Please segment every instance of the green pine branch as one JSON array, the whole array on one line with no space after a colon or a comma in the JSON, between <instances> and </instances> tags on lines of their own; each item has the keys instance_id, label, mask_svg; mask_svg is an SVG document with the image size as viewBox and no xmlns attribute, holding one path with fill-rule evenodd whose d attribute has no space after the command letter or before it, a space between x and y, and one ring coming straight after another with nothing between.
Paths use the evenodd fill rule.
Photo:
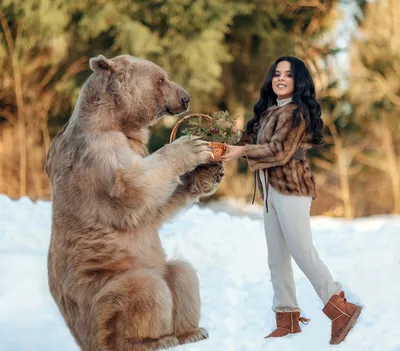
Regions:
<instances>
[{"instance_id":1,"label":"green pine branch","mask_svg":"<svg viewBox=\"0 0 400 351\"><path fill-rule=\"evenodd\" d=\"M200 117L194 118L190 120L186 129L182 130L182 135L195 135L200 137L204 140L212 142L218 142L225 143L233 145L237 144L240 140L240 136L236 133L232 131L232 127L234 126L237 121L238 117L230 115L229 111L218 111L211 114L212 120L210 121Z\"/></svg>"}]
</instances>

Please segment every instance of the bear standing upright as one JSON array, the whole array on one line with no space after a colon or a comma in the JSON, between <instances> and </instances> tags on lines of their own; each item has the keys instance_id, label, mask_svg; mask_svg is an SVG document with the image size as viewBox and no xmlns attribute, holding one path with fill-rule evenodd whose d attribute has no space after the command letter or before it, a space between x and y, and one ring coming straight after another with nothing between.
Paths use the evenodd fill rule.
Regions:
<instances>
[{"instance_id":1,"label":"bear standing upright","mask_svg":"<svg viewBox=\"0 0 400 351\"><path fill-rule=\"evenodd\" d=\"M109 60L101 55L90 59L90 67L94 72L84 84L70 120L55 138L50 147L46 168L52 187L52 233L48 257L48 274L50 291L77 343L83 351L134 351L157 350L207 338L207 332L199 327L200 301L197 275L190 264L182 260L167 261L159 238L158 227L179 209L215 192L223 176L223 164L205 165L210 157L210 148L207 143L196 138L183 137L149 155L147 151L148 127L165 115L179 114L187 110L190 96L184 89L170 80L166 72L152 62L124 55Z\"/></svg>"}]
</instances>

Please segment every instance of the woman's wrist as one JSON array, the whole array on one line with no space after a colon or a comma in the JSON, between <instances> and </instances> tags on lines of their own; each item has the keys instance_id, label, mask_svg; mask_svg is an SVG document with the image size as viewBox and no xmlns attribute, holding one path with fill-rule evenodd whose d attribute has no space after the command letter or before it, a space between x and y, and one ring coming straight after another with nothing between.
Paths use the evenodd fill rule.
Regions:
<instances>
[{"instance_id":1,"label":"woman's wrist","mask_svg":"<svg viewBox=\"0 0 400 351\"><path fill-rule=\"evenodd\" d=\"M239 157L241 157L245 155L246 150L246 146L244 145L242 146L240 146L240 153Z\"/></svg>"}]
</instances>

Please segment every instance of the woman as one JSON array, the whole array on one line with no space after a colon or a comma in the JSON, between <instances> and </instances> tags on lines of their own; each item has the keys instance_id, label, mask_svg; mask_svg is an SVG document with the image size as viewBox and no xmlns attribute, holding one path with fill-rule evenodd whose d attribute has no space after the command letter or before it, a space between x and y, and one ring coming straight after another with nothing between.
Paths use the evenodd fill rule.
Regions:
<instances>
[{"instance_id":1,"label":"woman","mask_svg":"<svg viewBox=\"0 0 400 351\"><path fill-rule=\"evenodd\" d=\"M315 182L305 157L306 150L314 146L318 147L322 145L322 123L320 106L316 100L314 83L308 70L302 61L294 57L281 57L272 65L260 91L260 97L254 108L254 117L249 121L242 140L248 144L240 146L228 146L224 161L234 160L239 157L246 157L250 169L256 173L257 183L265 202L264 219L268 250L268 260L274 292L273 310L276 314L277 328L267 337L278 337L300 332L299 320L303 323L309 321L300 316L300 309L297 302L291 260L291 256L308 278L324 304L323 312L332 320L331 345L342 342L361 312L361 307L346 301L341 285L334 281L328 269L320 258L313 244L310 226L310 208L312 201L316 196Z\"/></svg>"}]
</instances>

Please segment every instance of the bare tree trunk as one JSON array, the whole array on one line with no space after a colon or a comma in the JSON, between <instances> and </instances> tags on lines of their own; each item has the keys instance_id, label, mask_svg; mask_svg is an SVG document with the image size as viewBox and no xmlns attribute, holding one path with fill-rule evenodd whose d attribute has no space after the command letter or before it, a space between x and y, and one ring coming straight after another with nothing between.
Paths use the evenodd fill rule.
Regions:
<instances>
[{"instance_id":1,"label":"bare tree trunk","mask_svg":"<svg viewBox=\"0 0 400 351\"><path fill-rule=\"evenodd\" d=\"M19 174L20 180L20 192L19 197L27 195L27 161L26 136L25 113L23 96L22 87L21 74L19 60L19 52L22 33L22 20L18 26L16 39L15 42L15 47L12 56L12 62L14 78L15 91L17 104L18 124L18 132L20 152L20 170Z\"/></svg>"},{"instance_id":2,"label":"bare tree trunk","mask_svg":"<svg viewBox=\"0 0 400 351\"><path fill-rule=\"evenodd\" d=\"M14 153L13 148L7 146L15 145L15 141L14 130L13 128L5 128L3 131L4 153L4 159L2 162L5 168L4 179L4 188L6 194L13 198L18 198L18 183L19 183L16 179L14 175Z\"/></svg>"},{"instance_id":3,"label":"bare tree trunk","mask_svg":"<svg viewBox=\"0 0 400 351\"><path fill-rule=\"evenodd\" d=\"M24 105L22 94L22 89L20 72L18 63L13 62L14 75L15 83L15 90L17 103L18 123L18 138L19 142L20 162L19 178L20 180L20 188L19 197L27 195L27 171L26 138L25 118ZM19 60L15 57L15 61Z\"/></svg>"},{"instance_id":4,"label":"bare tree trunk","mask_svg":"<svg viewBox=\"0 0 400 351\"><path fill-rule=\"evenodd\" d=\"M48 151L50 146L51 140L49 131L47 123L47 119L46 122L42 124L41 128L44 144L44 149L46 155Z\"/></svg>"},{"instance_id":5,"label":"bare tree trunk","mask_svg":"<svg viewBox=\"0 0 400 351\"><path fill-rule=\"evenodd\" d=\"M349 171L349 167L346 150L343 146L342 141L337 131L336 127L333 122L329 127L334 141L334 148L337 160L338 170L340 183L341 195L343 203L344 209L344 217L350 219L354 218L354 214L353 205L351 200Z\"/></svg>"},{"instance_id":6,"label":"bare tree trunk","mask_svg":"<svg viewBox=\"0 0 400 351\"><path fill-rule=\"evenodd\" d=\"M13 39L11 31L3 12L0 11L0 20L4 33L8 48L9 56L11 60L14 89L16 99L18 120L17 124L18 128L19 154L19 164L20 162L19 177L20 182L19 191L19 195L23 196L27 194L27 161L25 137L26 137L25 115L21 76L21 73L19 59L19 54L21 46L21 42L23 23L22 21L19 22L17 28L17 32L15 40Z\"/></svg>"},{"instance_id":7,"label":"bare tree trunk","mask_svg":"<svg viewBox=\"0 0 400 351\"><path fill-rule=\"evenodd\" d=\"M393 197L394 200L393 213L400 213L400 165L396 153L394 146L392 134L387 120L387 116L383 116L381 119L382 141L382 147L385 152L387 161L387 171L389 175L391 182Z\"/></svg>"},{"instance_id":8,"label":"bare tree trunk","mask_svg":"<svg viewBox=\"0 0 400 351\"><path fill-rule=\"evenodd\" d=\"M0 129L0 193L5 193L5 181L6 164L5 166L6 160L6 155L4 141L4 129Z\"/></svg>"}]
</instances>

